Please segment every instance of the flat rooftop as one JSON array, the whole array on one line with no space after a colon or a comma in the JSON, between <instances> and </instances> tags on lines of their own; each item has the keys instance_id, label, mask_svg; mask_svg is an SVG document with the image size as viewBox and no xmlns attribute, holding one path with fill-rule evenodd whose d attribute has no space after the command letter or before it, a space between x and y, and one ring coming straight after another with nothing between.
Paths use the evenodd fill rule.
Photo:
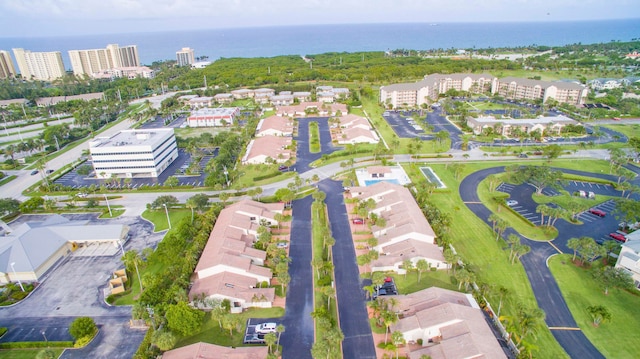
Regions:
<instances>
[{"instance_id":1,"label":"flat rooftop","mask_svg":"<svg viewBox=\"0 0 640 359\"><path fill-rule=\"evenodd\" d=\"M204 108L191 112L191 116L232 116L238 111L238 107L221 107L219 108Z\"/></svg>"},{"instance_id":2,"label":"flat rooftop","mask_svg":"<svg viewBox=\"0 0 640 359\"><path fill-rule=\"evenodd\" d=\"M90 148L102 148L128 146L141 146L145 145L152 146L166 139L169 134L173 136L173 128L166 128L168 129L133 130L124 130L110 137L99 137L90 143Z\"/></svg>"},{"instance_id":3,"label":"flat rooftop","mask_svg":"<svg viewBox=\"0 0 640 359\"><path fill-rule=\"evenodd\" d=\"M478 123L505 123L505 122L517 124L518 123L532 123L539 124L562 123L579 123L572 119L565 116L559 115L561 116L541 116L536 118L528 119L523 118L513 119L497 119L492 116L484 116L473 119Z\"/></svg>"}]
</instances>

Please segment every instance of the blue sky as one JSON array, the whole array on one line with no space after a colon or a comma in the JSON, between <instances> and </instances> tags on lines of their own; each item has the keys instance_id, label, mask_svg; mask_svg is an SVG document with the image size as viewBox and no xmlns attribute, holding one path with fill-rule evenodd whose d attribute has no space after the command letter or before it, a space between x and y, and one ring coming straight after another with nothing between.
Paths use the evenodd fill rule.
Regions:
<instances>
[{"instance_id":1,"label":"blue sky","mask_svg":"<svg viewBox=\"0 0 640 359\"><path fill-rule=\"evenodd\" d=\"M354 23L441 22L547 21L640 18L640 1L636 0L309 0L0 0L0 37L29 37L176 30L314 24Z\"/></svg>"}]
</instances>

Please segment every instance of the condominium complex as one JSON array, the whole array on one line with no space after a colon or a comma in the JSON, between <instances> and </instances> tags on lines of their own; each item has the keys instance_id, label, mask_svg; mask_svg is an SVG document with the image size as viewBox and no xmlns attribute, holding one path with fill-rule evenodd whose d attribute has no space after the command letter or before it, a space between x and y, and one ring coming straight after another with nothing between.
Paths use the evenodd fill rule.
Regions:
<instances>
[{"instance_id":1,"label":"condominium complex","mask_svg":"<svg viewBox=\"0 0 640 359\"><path fill-rule=\"evenodd\" d=\"M525 100L542 100L542 102L552 99L560 103L566 103L574 105L582 105L587 96L588 90L586 86L577 83L569 82L554 82L511 77L507 77L497 81L497 86L493 92L508 99Z\"/></svg>"},{"instance_id":2,"label":"condominium complex","mask_svg":"<svg viewBox=\"0 0 640 359\"><path fill-rule=\"evenodd\" d=\"M69 55L74 75L79 76L87 75L92 76L99 73L117 68L136 67L140 66L140 62L136 45L132 45L120 47L116 44L111 44L103 49L75 50L70 50Z\"/></svg>"},{"instance_id":3,"label":"condominium complex","mask_svg":"<svg viewBox=\"0 0 640 359\"><path fill-rule=\"evenodd\" d=\"M16 72L9 52L4 50L0 50L0 79L4 79L14 77L16 76Z\"/></svg>"},{"instance_id":4,"label":"condominium complex","mask_svg":"<svg viewBox=\"0 0 640 359\"><path fill-rule=\"evenodd\" d=\"M497 79L494 76L486 74L451 74L447 75L437 74L433 74L424 77L424 79L415 83L403 83L384 86L380 87L380 101L395 108L402 107L416 107L437 99L439 95L445 93L450 90L465 91L476 93L483 93L491 91Z\"/></svg>"},{"instance_id":5,"label":"condominium complex","mask_svg":"<svg viewBox=\"0 0 640 359\"><path fill-rule=\"evenodd\" d=\"M157 177L179 156L173 129L137 130L124 130L110 137L99 137L90 143L90 152L95 172L97 178L126 177Z\"/></svg>"},{"instance_id":6,"label":"condominium complex","mask_svg":"<svg viewBox=\"0 0 640 359\"><path fill-rule=\"evenodd\" d=\"M13 50L22 78L26 80L33 80L50 81L64 76L66 72L64 66L61 54L59 51L51 52L33 52L19 48L14 48Z\"/></svg>"},{"instance_id":7,"label":"condominium complex","mask_svg":"<svg viewBox=\"0 0 640 359\"><path fill-rule=\"evenodd\" d=\"M194 50L190 48L186 47L188 48L183 48L179 51L176 52L177 60L177 65L180 66L185 66L190 65L195 63Z\"/></svg>"}]
</instances>

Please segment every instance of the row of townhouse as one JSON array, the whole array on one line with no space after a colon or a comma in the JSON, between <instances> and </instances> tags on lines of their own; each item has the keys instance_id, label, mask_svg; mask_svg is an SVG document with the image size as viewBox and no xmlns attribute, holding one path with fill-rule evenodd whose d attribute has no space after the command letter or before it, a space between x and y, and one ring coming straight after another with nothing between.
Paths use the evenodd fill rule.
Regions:
<instances>
[{"instance_id":1,"label":"row of townhouse","mask_svg":"<svg viewBox=\"0 0 640 359\"><path fill-rule=\"evenodd\" d=\"M228 108L224 107L218 108L202 108L192 111L186 121L187 125L190 127L215 127L231 125L236 122L236 118L240 113L240 109L236 107Z\"/></svg>"},{"instance_id":2,"label":"row of townhouse","mask_svg":"<svg viewBox=\"0 0 640 359\"><path fill-rule=\"evenodd\" d=\"M229 347L228 347L202 342L198 342L190 345L170 350L162 354L162 359L263 359L269 357L269 348L266 346Z\"/></svg>"},{"instance_id":3,"label":"row of townhouse","mask_svg":"<svg viewBox=\"0 0 640 359\"><path fill-rule=\"evenodd\" d=\"M207 307L206 300L230 300L232 313L238 313L249 307L259 307L266 308L271 307L275 298L275 288L261 288L260 284L264 282L271 283L272 271L264 266L267 252L252 248L257 239L257 232L260 225L265 224L270 226L278 224L275 215L283 212L284 207L282 203L266 204L250 200L242 200L225 208L219 215L192 276L193 282L189 293L189 297L193 304L203 308Z\"/></svg>"},{"instance_id":4,"label":"row of townhouse","mask_svg":"<svg viewBox=\"0 0 640 359\"><path fill-rule=\"evenodd\" d=\"M96 93L92 93L77 95L62 96L48 97L44 97L36 99L36 105L40 107L52 106L58 103L76 100L82 100L87 101L94 100L100 100L104 99L104 92L98 92ZM29 100L24 100L23 105Z\"/></svg>"},{"instance_id":5,"label":"row of townhouse","mask_svg":"<svg viewBox=\"0 0 640 359\"><path fill-rule=\"evenodd\" d=\"M631 85L633 83L640 83L640 77L627 77L622 79L608 78L598 78L591 80L587 81L587 85L594 90L603 90L614 89L622 87Z\"/></svg>"},{"instance_id":6,"label":"row of townhouse","mask_svg":"<svg viewBox=\"0 0 640 359\"><path fill-rule=\"evenodd\" d=\"M504 136L511 136L517 129L526 134L536 131L540 131L541 135L546 132L559 135L564 127L568 125L579 125L579 122L562 115L557 116L542 116L531 119L497 119L493 116L483 116L475 118L471 116L467 117L467 126L471 128L474 134L478 135L482 134L485 129L492 128L495 133Z\"/></svg>"},{"instance_id":7,"label":"row of townhouse","mask_svg":"<svg viewBox=\"0 0 640 359\"><path fill-rule=\"evenodd\" d=\"M406 342L412 344L422 342L421 346L410 345L405 347L408 352L408 358L415 359L426 357L433 358L508 358L492 331L481 309L471 294L466 294L436 287L426 289L406 295L395 296L394 309L398 316L398 321L390 326L390 332L400 332Z\"/></svg>"},{"instance_id":8,"label":"row of townhouse","mask_svg":"<svg viewBox=\"0 0 640 359\"><path fill-rule=\"evenodd\" d=\"M371 263L371 271L394 271L400 274L406 273L401 264L404 260L409 259L415 264L422 259L426 260L432 267L443 269L447 267L441 248L435 244L435 233L408 189L400 185L387 182L379 182L373 185L364 187L352 187L349 192L351 197L362 201L375 200L375 207L370 211L386 221L384 227L372 226L372 232L378 243L373 249L379 252L379 257Z\"/></svg>"},{"instance_id":9,"label":"row of townhouse","mask_svg":"<svg viewBox=\"0 0 640 359\"><path fill-rule=\"evenodd\" d=\"M380 87L379 98L380 102L394 108L405 107L416 107L436 101L440 95L450 90L465 91L473 93L484 93L497 94L507 99L536 101L540 99L543 103L550 99L563 103L567 103L575 105L583 104L587 96L588 88L582 84L571 82L555 82L509 77L500 79L488 74L471 74L460 73L447 75L439 74L426 75L423 80L413 83L400 83Z\"/></svg>"},{"instance_id":10,"label":"row of townhouse","mask_svg":"<svg viewBox=\"0 0 640 359\"><path fill-rule=\"evenodd\" d=\"M293 158L294 149L292 147L293 142L292 137L286 136L264 135L255 138L251 140L242 159L242 164L253 164L276 163L284 163Z\"/></svg>"},{"instance_id":11,"label":"row of townhouse","mask_svg":"<svg viewBox=\"0 0 640 359\"><path fill-rule=\"evenodd\" d=\"M348 113L348 109L347 105L339 103L308 102L307 102L303 102L296 105L286 106L276 106L276 116L297 117L306 117L311 115L324 117L329 116L340 116Z\"/></svg>"},{"instance_id":12,"label":"row of townhouse","mask_svg":"<svg viewBox=\"0 0 640 359\"><path fill-rule=\"evenodd\" d=\"M348 114L335 118L333 127L335 128L334 133L336 141L340 144L345 144L368 143L373 144L378 143L380 139L376 132L373 129L367 119L353 114Z\"/></svg>"},{"instance_id":13,"label":"row of townhouse","mask_svg":"<svg viewBox=\"0 0 640 359\"><path fill-rule=\"evenodd\" d=\"M268 117L267 117L260 120L256 128L256 137L272 136L291 137L293 136L294 128L294 121L290 118L273 115Z\"/></svg>"},{"instance_id":14,"label":"row of townhouse","mask_svg":"<svg viewBox=\"0 0 640 359\"><path fill-rule=\"evenodd\" d=\"M640 229L626 235L626 242L622 244L620 253L615 266L617 268L622 268L630 274L634 282L635 288L640 289Z\"/></svg>"}]
</instances>

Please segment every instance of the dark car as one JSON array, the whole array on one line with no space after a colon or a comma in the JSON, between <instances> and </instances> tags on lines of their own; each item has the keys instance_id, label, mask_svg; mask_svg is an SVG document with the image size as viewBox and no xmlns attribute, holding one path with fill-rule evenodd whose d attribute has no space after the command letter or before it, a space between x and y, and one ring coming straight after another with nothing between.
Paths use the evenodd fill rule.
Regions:
<instances>
[{"instance_id":1,"label":"dark car","mask_svg":"<svg viewBox=\"0 0 640 359\"><path fill-rule=\"evenodd\" d=\"M38 174L39 171L38 170L34 170L29 174L34 175Z\"/></svg>"},{"instance_id":2,"label":"dark car","mask_svg":"<svg viewBox=\"0 0 640 359\"><path fill-rule=\"evenodd\" d=\"M591 208L590 210L589 208L589 213L590 213L597 216L601 217L605 217L606 213L603 211L595 208Z\"/></svg>"},{"instance_id":3,"label":"dark car","mask_svg":"<svg viewBox=\"0 0 640 359\"><path fill-rule=\"evenodd\" d=\"M618 241L622 242L626 242L626 237L623 235L619 233L610 233L609 236L610 237Z\"/></svg>"},{"instance_id":4,"label":"dark car","mask_svg":"<svg viewBox=\"0 0 640 359\"><path fill-rule=\"evenodd\" d=\"M525 153L520 153L518 157L521 158L528 158L528 155Z\"/></svg>"},{"instance_id":5,"label":"dark car","mask_svg":"<svg viewBox=\"0 0 640 359\"><path fill-rule=\"evenodd\" d=\"M281 171L287 171L289 169L288 166L280 165L282 166L279 166L278 170Z\"/></svg>"},{"instance_id":6,"label":"dark car","mask_svg":"<svg viewBox=\"0 0 640 359\"><path fill-rule=\"evenodd\" d=\"M54 170L53 169L49 169L45 172L48 174L50 174L54 172Z\"/></svg>"}]
</instances>

